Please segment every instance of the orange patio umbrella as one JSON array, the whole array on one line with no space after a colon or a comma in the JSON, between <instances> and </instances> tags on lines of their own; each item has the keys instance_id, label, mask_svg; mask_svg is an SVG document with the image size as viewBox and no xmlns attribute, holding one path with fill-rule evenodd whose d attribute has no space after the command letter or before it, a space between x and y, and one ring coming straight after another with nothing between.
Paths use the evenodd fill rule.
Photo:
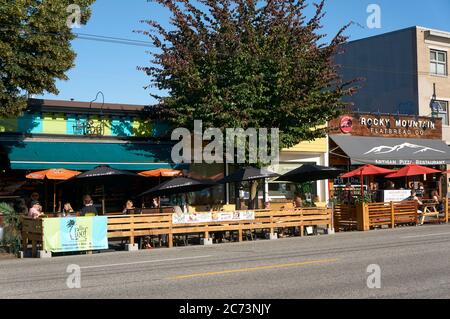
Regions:
<instances>
[{"instance_id":1,"label":"orange patio umbrella","mask_svg":"<svg viewBox=\"0 0 450 319\"><path fill-rule=\"evenodd\" d=\"M64 169L60 168L61 169L51 169L40 171L34 172L27 175L26 176L27 179L44 180L66 180L71 178L80 174L81 172ZM53 208L53 212L57 211L56 210L56 181L54 184Z\"/></svg>"},{"instance_id":2,"label":"orange patio umbrella","mask_svg":"<svg viewBox=\"0 0 450 319\"><path fill-rule=\"evenodd\" d=\"M161 169L157 169L146 171L140 172L139 175L147 177L174 177L181 176L183 175L182 171L173 169L159 168Z\"/></svg>"},{"instance_id":3,"label":"orange patio umbrella","mask_svg":"<svg viewBox=\"0 0 450 319\"><path fill-rule=\"evenodd\" d=\"M347 178L359 176L360 177L361 185L361 195L365 194L364 193L364 183L363 178L364 176L381 175L393 173L396 171L392 170L386 169L372 165L366 165L359 168L345 174L341 175L342 178Z\"/></svg>"},{"instance_id":4,"label":"orange patio umbrella","mask_svg":"<svg viewBox=\"0 0 450 319\"><path fill-rule=\"evenodd\" d=\"M49 169L47 170L39 171L31 173L27 175L26 176L27 179L32 179L43 180L46 178L50 180L66 180L75 176L79 175L81 172L64 169Z\"/></svg>"}]
</instances>

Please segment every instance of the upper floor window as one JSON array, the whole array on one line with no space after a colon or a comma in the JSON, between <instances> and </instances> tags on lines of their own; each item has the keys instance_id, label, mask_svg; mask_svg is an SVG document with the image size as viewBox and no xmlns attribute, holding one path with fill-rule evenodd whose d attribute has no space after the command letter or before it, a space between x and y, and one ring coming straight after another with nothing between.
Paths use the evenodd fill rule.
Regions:
<instances>
[{"instance_id":1,"label":"upper floor window","mask_svg":"<svg viewBox=\"0 0 450 319\"><path fill-rule=\"evenodd\" d=\"M435 50L431 49L433 50L430 50L430 70L431 74L437 75L441 75L446 76L447 74L447 52L443 51Z\"/></svg>"},{"instance_id":2,"label":"upper floor window","mask_svg":"<svg viewBox=\"0 0 450 319\"><path fill-rule=\"evenodd\" d=\"M448 105L449 107L449 102L447 101L437 100L435 101L434 102L434 107L436 116L442 118L442 124L445 125L449 125L449 110Z\"/></svg>"}]
</instances>

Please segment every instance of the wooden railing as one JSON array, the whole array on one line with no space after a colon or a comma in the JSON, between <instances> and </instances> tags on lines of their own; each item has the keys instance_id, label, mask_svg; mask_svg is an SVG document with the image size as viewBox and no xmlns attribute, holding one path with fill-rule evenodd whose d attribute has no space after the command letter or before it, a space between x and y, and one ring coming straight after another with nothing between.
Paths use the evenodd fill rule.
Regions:
<instances>
[{"instance_id":1,"label":"wooden railing","mask_svg":"<svg viewBox=\"0 0 450 319\"><path fill-rule=\"evenodd\" d=\"M21 217L21 227L22 242L22 251L26 251L30 241L32 245L32 256L37 256L37 249L39 244L42 244L43 240L43 224L42 219L34 219L30 217L25 216Z\"/></svg>"},{"instance_id":2,"label":"wooden railing","mask_svg":"<svg viewBox=\"0 0 450 319\"><path fill-rule=\"evenodd\" d=\"M156 235L168 235L168 246L173 247L173 235L201 233L205 239L209 238L211 232L234 231L238 231L238 240L242 242L243 231L261 229L266 229L272 233L277 229L296 227L300 227L300 235L304 235L304 226L325 225L331 229L331 209L323 208L306 208L304 209L297 209L270 211L266 210L256 211L254 220L231 221L210 222L204 223L172 224L172 214L133 215L111 216L108 217L108 238L128 238L130 244L134 244L136 237Z\"/></svg>"},{"instance_id":3,"label":"wooden railing","mask_svg":"<svg viewBox=\"0 0 450 319\"><path fill-rule=\"evenodd\" d=\"M367 227L372 228L388 225L393 229L396 225L407 224L418 224L418 205L417 201L403 201L401 202L377 203L363 204L364 223L363 228L366 229Z\"/></svg>"},{"instance_id":4,"label":"wooden railing","mask_svg":"<svg viewBox=\"0 0 450 319\"><path fill-rule=\"evenodd\" d=\"M357 219L357 209L355 205L341 204L336 204L333 209L334 219L333 218L334 228L336 232L345 231L357 230L358 226Z\"/></svg>"},{"instance_id":5,"label":"wooden railing","mask_svg":"<svg viewBox=\"0 0 450 319\"><path fill-rule=\"evenodd\" d=\"M274 211L266 210L259 210L255 211L255 220L228 221L201 223L177 224L172 223L172 213L156 214L116 215L108 216L108 239L117 239L124 238L128 239L130 244L135 244L136 238L145 236L158 235L167 235L167 242L169 247L173 247L173 239L174 235L190 234L197 233L202 234L205 239L209 238L211 232L236 231L238 240L242 242L243 236L243 232L249 230L266 229L272 233L277 229L296 227L300 227L300 236L304 235L304 226L311 226L324 225L331 229L331 209L321 208L307 208L301 209L278 210ZM30 240L32 245L32 254L36 257L37 250L37 246L43 242L43 236L44 232L42 219L34 219L27 217L22 217L22 251L26 251Z\"/></svg>"},{"instance_id":6,"label":"wooden railing","mask_svg":"<svg viewBox=\"0 0 450 319\"><path fill-rule=\"evenodd\" d=\"M157 235L167 235L167 242L169 247L173 246L174 235L191 234L197 233L202 234L205 239L209 238L212 232L237 231L237 240L243 241L243 231L264 230L273 233L278 229L298 227L300 231L300 236L304 235L304 226L313 226L324 225L330 229L333 222L335 231L358 230L368 230L385 225L393 227L403 224L418 224L418 205L416 201L405 201L394 203L377 203L350 205L335 205L333 213L335 218L332 220L332 210L327 208L314 208L271 210L255 210L255 220L210 222L204 223L172 224L172 213L154 214L118 215L108 216L108 238L127 238L130 244L134 244L137 237ZM31 241L33 256L37 255L37 246L43 242L43 226L42 219L32 219L28 217L22 217L22 244L25 251ZM444 211L440 216L439 221L449 223L449 199L444 199Z\"/></svg>"},{"instance_id":7,"label":"wooden railing","mask_svg":"<svg viewBox=\"0 0 450 319\"><path fill-rule=\"evenodd\" d=\"M418 205L416 201L403 201L401 202L379 203L361 203L353 205L335 205L334 210L334 226L336 231L358 230L365 231L385 225L392 227L403 224L418 224Z\"/></svg>"}]
</instances>

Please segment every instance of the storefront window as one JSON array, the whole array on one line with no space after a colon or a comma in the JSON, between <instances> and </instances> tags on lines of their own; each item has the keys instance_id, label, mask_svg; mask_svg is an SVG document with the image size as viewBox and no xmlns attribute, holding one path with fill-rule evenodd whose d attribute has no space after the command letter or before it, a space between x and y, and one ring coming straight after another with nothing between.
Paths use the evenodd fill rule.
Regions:
<instances>
[{"instance_id":1,"label":"storefront window","mask_svg":"<svg viewBox=\"0 0 450 319\"><path fill-rule=\"evenodd\" d=\"M436 113L438 117L442 118L442 123L445 125L449 125L448 103L448 101L444 101L436 100L434 102L436 106Z\"/></svg>"},{"instance_id":2,"label":"storefront window","mask_svg":"<svg viewBox=\"0 0 450 319\"><path fill-rule=\"evenodd\" d=\"M296 183L275 181L273 179L269 181L268 185L269 191L269 198L271 202L284 202L289 201L293 199L296 193L300 193L305 200L309 202L313 201L317 194L317 182ZM305 164L316 164L314 163L280 163L277 167L273 167L272 170L281 175L286 173L299 167Z\"/></svg>"}]
</instances>

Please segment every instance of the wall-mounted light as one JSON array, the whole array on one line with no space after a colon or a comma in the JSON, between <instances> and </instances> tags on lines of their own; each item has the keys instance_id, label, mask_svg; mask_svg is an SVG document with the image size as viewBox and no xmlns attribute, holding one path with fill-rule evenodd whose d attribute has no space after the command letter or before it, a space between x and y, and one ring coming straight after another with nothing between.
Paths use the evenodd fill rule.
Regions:
<instances>
[{"instance_id":1,"label":"wall-mounted light","mask_svg":"<svg viewBox=\"0 0 450 319\"><path fill-rule=\"evenodd\" d=\"M430 104L431 112L433 120L438 115L440 107L440 105L437 101L436 88L436 83L433 83L433 95Z\"/></svg>"}]
</instances>

